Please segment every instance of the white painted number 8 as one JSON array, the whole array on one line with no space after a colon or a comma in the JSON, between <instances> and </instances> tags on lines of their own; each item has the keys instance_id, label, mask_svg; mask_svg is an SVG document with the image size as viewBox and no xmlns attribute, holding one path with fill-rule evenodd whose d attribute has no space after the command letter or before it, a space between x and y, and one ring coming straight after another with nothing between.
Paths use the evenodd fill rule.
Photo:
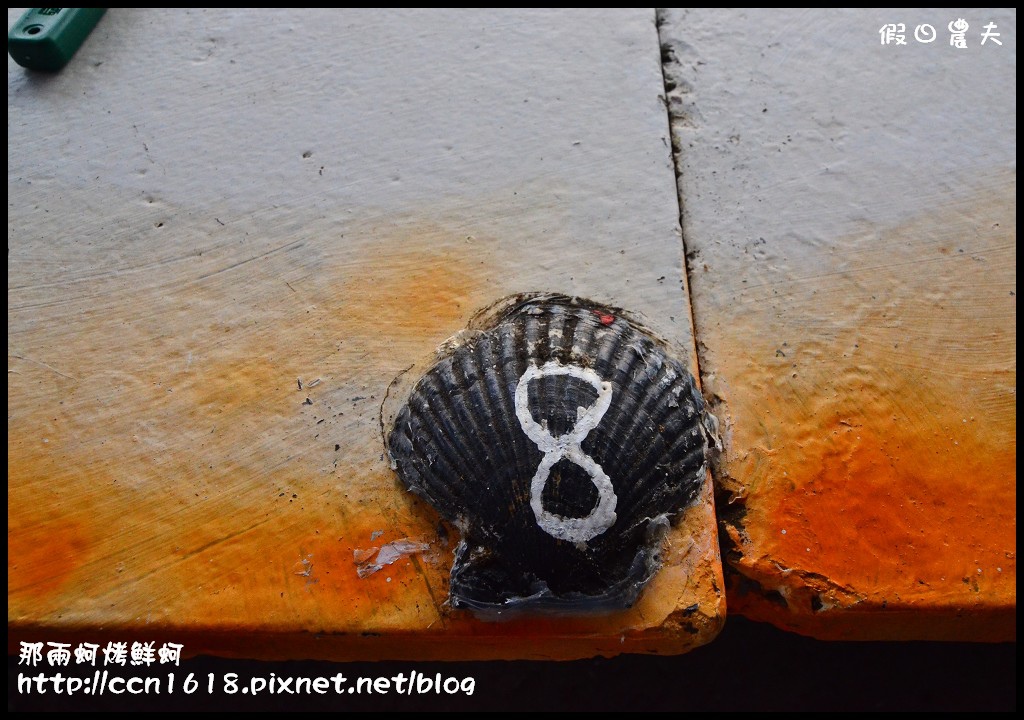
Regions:
<instances>
[{"instance_id":1,"label":"white painted number 8","mask_svg":"<svg viewBox=\"0 0 1024 720\"><path fill-rule=\"evenodd\" d=\"M593 370L573 365L564 366L556 361L551 361L540 367L532 364L521 377L515 391L515 410L522 429L544 454L543 458L531 482L531 506L539 527L554 537L576 543L585 542L606 531L616 520L615 510L617 499L612 483L599 464L583 452L580 444L599 423L610 406L612 391L611 383L602 380ZM567 434L555 437L534 420L529 408L528 397L528 385L532 380L553 376L568 376L587 382L597 391L598 397L590 408L577 407L577 423ZM598 492L598 502L588 515L580 518L564 517L547 511L543 505L543 492L550 475L551 469L562 457L586 471Z\"/></svg>"}]
</instances>

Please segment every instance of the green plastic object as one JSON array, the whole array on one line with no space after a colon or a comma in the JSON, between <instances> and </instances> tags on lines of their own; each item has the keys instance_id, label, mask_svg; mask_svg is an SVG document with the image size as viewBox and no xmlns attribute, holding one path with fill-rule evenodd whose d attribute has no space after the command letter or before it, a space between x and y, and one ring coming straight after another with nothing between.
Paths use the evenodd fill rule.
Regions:
<instances>
[{"instance_id":1,"label":"green plastic object","mask_svg":"<svg viewBox=\"0 0 1024 720\"><path fill-rule=\"evenodd\" d=\"M32 8L23 14L10 30L8 36L8 51L13 60L21 66L35 70L56 71L61 69L73 56L105 12L107 8Z\"/></svg>"}]
</instances>

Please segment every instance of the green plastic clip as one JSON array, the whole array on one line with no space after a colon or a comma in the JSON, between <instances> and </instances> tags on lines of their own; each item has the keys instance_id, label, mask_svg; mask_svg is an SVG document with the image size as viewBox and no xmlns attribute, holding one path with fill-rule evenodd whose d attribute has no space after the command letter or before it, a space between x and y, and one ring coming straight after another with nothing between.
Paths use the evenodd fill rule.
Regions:
<instances>
[{"instance_id":1,"label":"green plastic clip","mask_svg":"<svg viewBox=\"0 0 1024 720\"><path fill-rule=\"evenodd\" d=\"M8 52L14 61L24 67L36 70L56 71L61 69L73 56L105 12L107 8L32 8L23 14L10 30L8 36Z\"/></svg>"}]
</instances>

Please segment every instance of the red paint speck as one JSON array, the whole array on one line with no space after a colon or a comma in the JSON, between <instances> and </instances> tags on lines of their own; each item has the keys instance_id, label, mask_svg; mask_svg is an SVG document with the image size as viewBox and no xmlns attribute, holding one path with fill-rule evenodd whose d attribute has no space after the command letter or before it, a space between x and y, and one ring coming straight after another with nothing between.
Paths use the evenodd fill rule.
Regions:
<instances>
[{"instance_id":1,"label":"red paint speck","mask_svg":"<svg viewBox=\"0 0 1024 720\"><path fill-rule=\"evenodd\" d=\"M602 324L607 326L612 324L616 318L612 315L602 313L598 311L593 311L594 313L599 319Z\"/></svg>"}]
</instances>

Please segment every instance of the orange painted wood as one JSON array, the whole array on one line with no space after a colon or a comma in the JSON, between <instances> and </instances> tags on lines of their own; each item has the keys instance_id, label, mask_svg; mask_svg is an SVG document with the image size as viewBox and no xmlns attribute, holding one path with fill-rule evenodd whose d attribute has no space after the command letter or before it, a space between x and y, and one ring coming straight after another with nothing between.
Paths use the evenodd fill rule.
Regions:
<instances>
[{"instance_id":1,"label":"orange painted wood","mask_svg":"<svg viewBox=\"0 0 1024 720\"><path fill-rule=\"evenodd\" d=\"M569 658L625 652L680 652L713 639L725 616L711 486L670 533L665 565L632 609L601 617L484 622L446 607L447 581L457 534L439 532L437 514L402 489L384 456L381 414L392 380L465 326L474 311L513 291L539 290L575 293L632 309L672 342L684 359L695 358L683 274L654 24L649 12L616 12L594 19L594 33L573 34L580 18L572 12L460 14L307 12L299 29L290 12L207 11L190 16L174 11L111 11L72 64L56 77L39 78L9 66L8 385L8 640L167 640L185 643L185 652L269 658ZM363 579L357 574L356 554L403 537L431 546ZM126 58L149 57L145 69Z\"/></svg>"}]
</instances>

